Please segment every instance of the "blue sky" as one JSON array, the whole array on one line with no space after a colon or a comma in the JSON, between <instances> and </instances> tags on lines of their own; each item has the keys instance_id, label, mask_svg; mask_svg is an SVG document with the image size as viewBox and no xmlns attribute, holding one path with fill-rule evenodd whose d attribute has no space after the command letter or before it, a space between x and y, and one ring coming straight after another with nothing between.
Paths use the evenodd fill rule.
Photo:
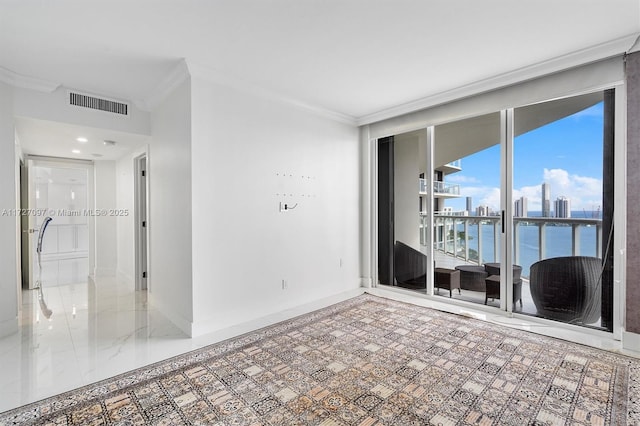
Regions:
<instances>
[{"instance_id":1,"label":"blue sky","mask_svg":"<svg viewBox=\"0 0 640 426\"><path fill-rule=\"evenodd\" d=\"M572 210L592 210L601 205L603 115L603 103L598 104L565 118L533 130L517 137L514 143L514 199L523 196L527 196L530 211L540 210L540 189L542 182L546 181L551 185L551 204L559 195L572 199ZM462 171L447 177L448 181L460 183L463 196L473 196L473 208L481 204L486 204L497 210L499 206L500 164L500 151L498 145L462 159ZM447 200L447 204L457 210L464 210L465 200Z\"/></svg>"}]
</instances>

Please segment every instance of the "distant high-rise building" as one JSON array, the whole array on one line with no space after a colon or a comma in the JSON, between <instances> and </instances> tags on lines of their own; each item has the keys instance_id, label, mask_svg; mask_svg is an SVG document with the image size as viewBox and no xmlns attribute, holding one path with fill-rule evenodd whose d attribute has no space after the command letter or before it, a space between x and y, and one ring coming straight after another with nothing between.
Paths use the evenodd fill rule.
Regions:
<instances>
[{"instance_id":1,"label":"distant high-rise building","mask_svg":"<svg viewBox=\"0 0 640 426\"><path fill-rule=\"evenodd\" d=\"M563 196L559 196L555 201L554 204L555 216L558 218L571 218L571 200Z\"/></svg>"},{"instance_id":2,"label":"distant high-rise building","mask_svg":"<svg viewBox=\"0 0 640 426\"><path fill-rule=\"evenodd\" d=\"M548 183L544 182L542 185L542 217L551 217L550 204L550 187Z\"/></svg>"},{"instance_id":3,"label":"distant high-rise building","mask_svg":"<svg viewBox=\"0 0 640 426\"><path fill-rule=\"evenodd\" d=\"M479 216L489 216L490 214L490 210L489 206L483 205L476 207L476 215Z\"/></svg>"},{"instance_id":4,"label":"distant high-rise building","mask_svg":"<svg viewBox=\"0 0 640 426\"><path fill-rule=\"evenodd\" d=\"M466 197L466 208L467 212L471 213L472 211L472 197Z\"/></svg>"},{"instance_id":5,"label":"distant high-rise building","mask_svg":"<svg viewBox=\"0 0 640 426\"><path fill-rule=\"evenodd\" d=\"M528 205L527 198L523 196L519 199L515 201L514 206L514 217L528 217Z\"/></svg>"}]
</instances>

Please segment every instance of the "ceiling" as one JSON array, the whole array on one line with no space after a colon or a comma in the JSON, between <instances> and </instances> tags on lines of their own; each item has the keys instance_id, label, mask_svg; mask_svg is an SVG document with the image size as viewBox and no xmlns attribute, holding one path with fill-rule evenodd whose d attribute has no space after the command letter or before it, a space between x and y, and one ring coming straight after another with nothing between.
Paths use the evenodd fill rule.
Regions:
<instances>
[{"instance_id":1,"label":"ceiling","mask_svg":"<svg viewBox=\"0 0 640 426\"><path fill-rule=\"evenodd\" d=\"M0 67L20 75L42 79L83 91L136 102L146 100L182 59L216 73L298 102L357 119L412 102L628 36L640 33L640 0L456 0L133 0L3 0L0 4Z\"/></svg>"},{"instance_id":2,"label":"ceiling","mask_svg":"<svg viewBox=\"0 0 640 426\"><path fill-rule=\"evenodd\" d=\"M34 119L21 117L15 117L15 123L16 129L22 149L25 154L90 160L117 160L127 153L142 146L150 138L145 136L109 130ZM79 142L77 138L85 138L87 142Z\"/></svg>"}]
</instances>

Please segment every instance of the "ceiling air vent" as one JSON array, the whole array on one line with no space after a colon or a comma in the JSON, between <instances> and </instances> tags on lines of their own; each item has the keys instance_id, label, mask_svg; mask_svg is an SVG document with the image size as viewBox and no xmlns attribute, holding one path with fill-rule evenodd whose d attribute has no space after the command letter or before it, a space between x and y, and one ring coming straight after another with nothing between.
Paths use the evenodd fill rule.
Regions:
<instances>
[{"instance_id":1,"label":"ceiling air vent","mask_svg":"<svg viewBox=\"0 0 640 426\"><path fill-rule=\"evenodd\" d=\"M128 104L111 100L96 97L75 92L69 92L69 101L70 105L93 109L128 116Z\"/></svg>"}]
</instances>

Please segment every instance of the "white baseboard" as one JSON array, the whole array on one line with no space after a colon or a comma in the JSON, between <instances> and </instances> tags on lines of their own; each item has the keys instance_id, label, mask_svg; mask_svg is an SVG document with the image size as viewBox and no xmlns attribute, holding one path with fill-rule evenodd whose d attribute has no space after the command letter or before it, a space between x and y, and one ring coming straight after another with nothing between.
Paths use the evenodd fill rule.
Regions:
<instances>
[{"instance_id":1,"label":"white baseboard","mask_svg":"<svg viewBox=\"0 0 640 426\"><path fill-rule=\"evenodd\" d=\"M19 328L18 318L17 317L4 321L0 322L0 338L8 336L17 332L18 332Z\"/></svg>"},{"instance_id":2,"label":"white baseboard","mask_svg":"<svg viewBox=\"0 0 640 426\"><path fill-rule=\"evenodd\" d=\"M121 281L135 285L135 281L133 277L127 273L121 270L117 270L116 273L116 278L120 281Z\"/></svg>"},{"instance_id":3,"label":"white baseboard","mask_svg":"<svg viewBox=\"0 0 640 426\"><path fill-rule=\"evenodd\" d=\"M622 343L623 349L635 351L640 353L640 334L633 333L625 331L623 331L622 336Z\"/></svg>"},{"instance_id":4,"label":"white baseboard","mask_svg":"<svg viewBox=\"0 0 640 426\"><path fill-rule=\"evenodd\" d=\"M212 320L204 320L193 324L193 336L196 337L207 335L207 341L217 342L237 336L268 326L326 307L357 296L364 293L364 289L358 288L304 304L280 311L252 320L221 329L219 323Z\"/></svg>"},{"instance_id":5,"label":"white baseboard","mask_svg":"<svg viewBox=\"0 0 640 426\"><path fill-rule=\"evenodd\" d=\"M361 277L360 280L360 287L365 288L372 288L373 283L372 278L368 277Z\"/></svg>"},{"instance_id":6,"label":"white baseboard","mask_svg":"<svg viewBox=\"0 0 640 426\"><path fill-rule=\"evenodd\" d=\"M149 306L163 315L184 333L189 337L193 337L193 323L175 312L168 306L163 304L154 296L152 292L148 292L148 298Z\"/></svg>"},{"instance_id":7,"label":"white baseboard","mask_svg":"<svg viewBox=\"0 0 640 426\"><path fill-rule=\"evenodd\" d=\"M112 276L116 276L116 268L114 267L96 267L94 270L94 276L98 277L103 276L107 276L111 277Z\"/></svg>"}]
</instances>

